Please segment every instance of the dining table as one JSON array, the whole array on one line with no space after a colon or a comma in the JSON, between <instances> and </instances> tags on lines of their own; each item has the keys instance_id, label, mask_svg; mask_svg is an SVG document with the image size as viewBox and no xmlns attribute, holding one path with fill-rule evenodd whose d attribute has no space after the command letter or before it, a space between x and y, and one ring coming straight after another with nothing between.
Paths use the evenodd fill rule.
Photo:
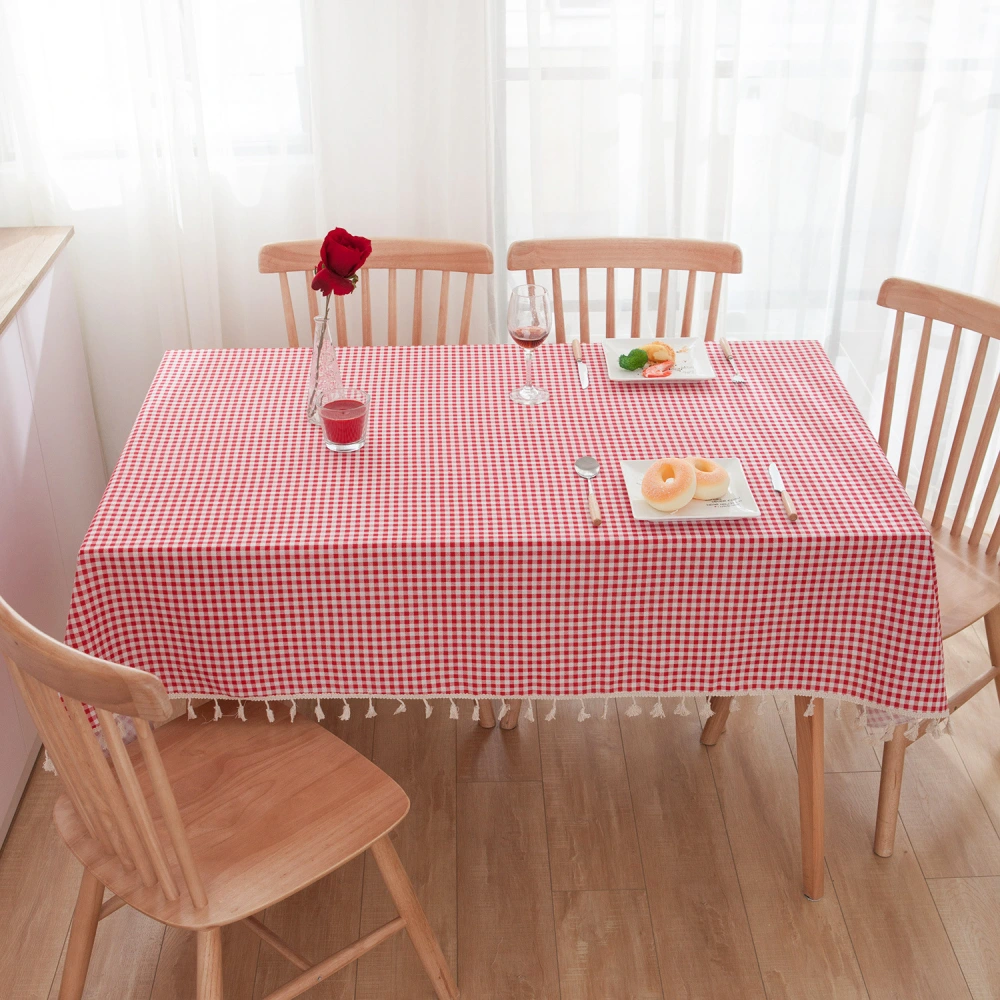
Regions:
<instances>
[{"instance_id":1,"label":"dining table","mask_svg":"<svg viewBox=\"0 0 1000 1000\"><path fill-rule=\"evenodd\" d=\"M156 673L173 699L266 702L268 717L286 724L304 699L348 717L351 698L367 700L367 713L472 711L476 699L525 700L528 723L571 711L585 725L589 699L625 699L623 716L689 714L704 697L796 697L804 887L813 899L822 894L822 717L826 700L856 705L861 726L879 740L900 724L938 726L948 717L932 539L819 341L743 339L733 344L743 383L732 381L717 343L703 345L715 376L694 382L614 382L601 343L582 344L590 385L582 386L569 344L550 344L536 351L535 375L549 402L525 407L507 399L521 376L521 350L512 345L349 347L338 350L344 381L371 393L367 444L352 454L326 450L321 429L306 420L310 349L169 350L164 356L79 553L65 641L89 654ZM759 515L715 520L637 519L627 491L622 463L671 457L737 458ZM602 469L593 484L602 517L596 526L588 511L588 485L573 470L579 456L594 456ZM776 462L799 516L792 520L767 475Z\"/></svg>"}]
</instances>

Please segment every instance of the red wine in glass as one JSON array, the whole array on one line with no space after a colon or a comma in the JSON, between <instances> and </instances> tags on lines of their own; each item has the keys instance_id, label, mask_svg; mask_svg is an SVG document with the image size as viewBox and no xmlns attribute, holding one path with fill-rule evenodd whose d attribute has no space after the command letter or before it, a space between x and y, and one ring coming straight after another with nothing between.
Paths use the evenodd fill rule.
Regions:
<instances>
[{"instance_id":1,"label":"red wine in glass","mask_svg":"<svg viewBox=\"0 0 1000 1000\"><path fill-rule=\"evenodd\" d=\"M547 336L549 331L546 328L538 326L522 327L509 331L512 338L516 344L523 348L530 350L538 347Z\"/></svg>"}]
</instances>

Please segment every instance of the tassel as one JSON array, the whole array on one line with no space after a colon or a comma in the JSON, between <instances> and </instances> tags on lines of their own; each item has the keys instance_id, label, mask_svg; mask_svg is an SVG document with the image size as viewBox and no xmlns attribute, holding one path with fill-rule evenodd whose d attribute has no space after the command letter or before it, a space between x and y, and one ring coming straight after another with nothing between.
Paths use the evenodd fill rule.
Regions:
<instances>
[{"instance_id":1,"label":"tassel","mask_svg":"<svg viewBox=\"0 0 1000 1000\"><path fill-rule=\"evenodd\" d=\"M730 712L736 712L740 710L741 704L738 698L733 697L730 706Z\"/></svg>"},{"instance_id":2,"label":"tassel","mask_svg":"<svg viewBox=\"0 0 1000 1000\"><path fill-rule=\"evenodd\" d=\"M266 717L269 723L275 723L275 717L274 712L270 705L268 701L265 701Z\"/></svg>"},{"instance_id":3,"label":"tassel","mask_svg":"<svg viewBox=\"0 0 1000 1000\"><path fill-rule=\"evenodd\" d=\"M213 721L218 722L222 717L222 710L217 699L215 699L214 704Z\"/></svg>"},{"instance_id":4,"label":"tassel","mask_svg":"<svg viewBox=\"0 0 1000 1000\"><path fill-rule=\"evenodd\" d=\"M535 723L535 717L533 709L533 701L529 699L527 702L527 706L526 713L525 717L528 722Z\"/></svg>"},{"instance_id":5,"label":"tassel","mask_svg":"<svg viewBox=\"0 0 1000 1000\"><path fill-rule=\"evenodd\" d=\"M633 695L632 703L628 708L625 713L627 717L634 718L639 716L642 714L641 709L637 702L636 698Z\"/></svg>"},{"instance_id":6,"label":"tassel","mask_svg":"<svg viewBox=\"0 0 1000 1000\"><path fill-rule=\"evenodd\" d=\"M604 703L604 708L602 716L602 720L607 720L608 715L609 703L610 699L606 696Z\"/></svg>"},{"instance_id":7,"label":"tassel","mask_svg":"<svg viewBox=\"0 0 1000 1000\"><path fill-rule=\"evenodd\" d=\"M684 717L689 716L691 713L686 704L686 698L682 698L675 709L673 714Z\"/></svg>"},{"instance_id":8,"label":"tassel","mask_svg":"<svg viewBox=\"0 0 1000 1000\"><path fill-rule=\"evenodd\" d=\"M187 718L190 720L195 720L197 717L196 713L193 707L192 700L188 698L187 703Z\"/></svg>"},{"instance_id":9,"label":"tassel","mask_svg":"<svg viewBox=\"0 0 1000 1000\"><path fill-rule=\"evenodd\" d=\"M802 715L805 717L810 717L814 716L815 710L815 697L811 697L807 707Z\"/></svg>"},{"instance_id":10,"label":"tassel","mask_svg":"<svg viewBox=\"0 0 1000 1000\"><path fill-rule=\"evenodd\" d=\"M711 697L705 699L705 705L706 717L710 718L716 714L714 710L711 706Z\"/></svg>"},{"instance_id":11,"label":"tassel","mask_svg":"<svg viewBox=\"0 0 1000 1000\"><path fill-rule=\"evenodd\" d=\"M325 718L325 714L321 706L320 700L321 699L317 698L315 707L314 712L317 722L322 722Z\"/></svg>"},{"instance_id":12,"label":"tassel","mask_svg":"<svg viewBox=\"0 0 1000 1000\"><path fill-rule=\"evenodd\" d=\"M397 708L393 714L395 715L407 712L407 709L405 703L402 699L397 699L399 703Z\"/></svg>"},{"instance_id":13,"label":"tassel","mask_svg":"<svg viewBox=\"0 0 1000 1000\"><path fill-rule=\"evenodd\" d=\"M766 696L762 695L759 703L756 710L756 714L760 716L764 714L766 705Z\"/></svg>"},{"instance_id":14,"label":"tassel","mask_svg":"<svg viewBox=\"0 0 1000 1000\"><path fill-rule=\"evenodd\" d=\"M347 699L342 699L343 703L343 708L339 718L340 721L349 721L351 716L350 706Z\"/></svg>"},{"instance_id":15,"label":"tassel","mask_svg":"<svg viewBox=\"0 0 1000 1000\"><path fill-rule=\"evenodd\" d=\"M453 698L450 698L449 701L450 702L449 719L454 720L459 720L459 711L457 706Z\"/></svg>"},{"instance_id":16,"label":"tassel","mask_svg":"<svg viewBox=\"0 0 1000 1000\"><path fill-rule=\"evenodd\" d=\"M244 704L240 700L237 712L237 718L242 722L247 722Z\"/></svg>"},{"instance_id":17,"label":"tassel","mask_svg":"<svg viewBox=\"0 0 1000 1000\"><path fill-rule=\"evenodd\" d=\"M472 721L476 722L480 722L480 712L479 703L478 699L474 701L474 706L472 716Z\"/></svg>"},{"instance_id":18,"label":"tassel","mask_svg":"<svg viewBox=\"0 0 1000 1000\"><path fill-rule=\"evenodd\" d=\"M290 723L294 723L295 718L297 713L297 704L293 699L290 703L290 710L289 719Z\"/></svg>"},{"instance_id":19,"label":"tassel","mask_svg":"<svg viewBox=\"0 0 1000 1000\"><path fill-rule=\"evenodd\" d=\"M578 722L582 723L586 720L592 717L586 710L585 706L585 702L581 698L581 706L580 711L577 717Z\"/></svg>"},{"instance_id":20,"label":"tassel","mask_svg":"<svg viewBox=\"0 0 1000 1000\"><path fill-rule=\"evenodd\" d=\"M835 717L838 721L842 719L842 702L838 701L835 712Z\"/></svg>"},{"instance_id":21,"label":"tassel","mask_svg":"<svg viewBox=\"0 0 1000 1000\"><path fill-rule=\"evenodd\" d=\"M432 707L429 701L425 698L423 701L425 709L425 719L430 719L432 712Z\"/></svg>"},{"instance_id":22,"label":"tassel","mask_svg":"<svg viewBox=\"0 0 1000 1000\"><path fill-rule=\"evenodd\" d=\"M557 706L557 701L553 698L552 707L545 717L545 721L550 722L554 720L556 716Z\"/></svg>"},{"instance_id":23,"label":"tassel","mask_svg":"<svg viewBox=\"0 0 1000 1000\"><path fill-rule=\"evenodd\" d=\"M373 702L373 700L370 696L369 701L369 706L365 716L366 719L375 718L377 714Z\"/></svg>"},{"instance_id":24,"label":"tassel","mask_svg":"<svg viewBox=\"0 0 1000 1000\"><path fill-rule=\"evenodd\" d=\"M498 722L503 720L505 716L509 713L510 709L505 699L501 699L501 707L496 717Z\"/></svg>"},{"instance_id":25,"label":"tassel","mask_svg":"<svg viewBox=\"0 0 1000 1000\"><path fill-rule=\"evenodd\" d=\"M651 710L650 715L653 718L665 718L665 714L662 703L662 696L657 698L656 702Z\"/></svg>"},{"instance_id":26,"label":"tassel","mask_svg":"<svg viewBox=\"0 0 1000 1000\"><path fill-rule=\"evenodd\" d=\"M52 774L57 774L55 766L49 755L47 749L44 755L43 770Z\"/></svg>"},{"instance_id":27,"label":"tassel","mask_svg":"<svg viewBox=\"0 0 1000 1000\"><path fill-rule=\"evenodd\" d=\"M913 720L904 732L905 738L911 742L915 741L920 735L920 720Z\"/></svg>"}]
</instances>

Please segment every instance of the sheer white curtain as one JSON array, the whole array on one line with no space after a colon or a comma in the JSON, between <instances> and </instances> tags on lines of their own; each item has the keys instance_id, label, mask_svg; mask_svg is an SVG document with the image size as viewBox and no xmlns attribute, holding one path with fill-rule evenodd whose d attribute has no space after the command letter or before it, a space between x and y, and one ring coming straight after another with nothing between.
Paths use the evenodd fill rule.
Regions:
<instances>
[{"instance_id":1,"label":"sheer white curtain","mask_svg":"<svg viewBox=\"0 0 1000 1000\"><path fill-rule=\"evenodd\" d=\"M284 331L276 279L256 273L257 250L263 242L318 236L336 224L366 235L428 236L489 241L491 169L486 3L454 0L375 0L369 3L284 0L0 0L0 225L73 224L78 234L70 246L100 427L109 464L116 460L162 352L177 347L281 345ZM473 335L487 336L486 286L480 281Z\"/></svg>"},{"instance_id":2,"label":"sheer white curtain","mask_svg":"<svg viewBox=\"0 0 1000 1000\"><path fill-rule=\"evenodd\" d=\"M966 0L506 0L502 96L506 111L503 162L507 240L537 236L658 235L733 240L744 249L744 274L726 279L722 327L730 336L821 338L865 412L877 409L892 317L874 304L881 281L894 273L1000 299L1000 3ZM655 282L644 327L655 325ZM630 288L621 287L621 308L628 309Z\"/></svg>"}]
</instances>

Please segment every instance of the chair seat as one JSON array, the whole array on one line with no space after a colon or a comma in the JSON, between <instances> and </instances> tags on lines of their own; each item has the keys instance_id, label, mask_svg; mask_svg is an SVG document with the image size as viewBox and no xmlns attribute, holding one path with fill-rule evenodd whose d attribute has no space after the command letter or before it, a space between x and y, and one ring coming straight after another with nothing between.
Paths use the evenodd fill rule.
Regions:
<instances>
[{"instance_id":1,"label":"chair seat","mask_svg":"<svg viewBox=\"0 0 1000 1000\"><path fill-rule=\"evenodd\" d=\"M987 556L984 547L973 547L962 537L952 537L947 527L931 528L938 579L942 635L946 638L963 630L1000 604L1000 568L995 557Z\"/></svg>"},{"instance_id":2,"label":"chair seat","mask_svg":"<svg viewBox=\"0 0 1000 1000\"><path fill-rule=\"evenodd\" d=\"M53 813L58 830L74 854L112 891L136 909L165 924L192 929L224 925L245 918L301 890L364 851L405 817L410 802L402 789L370 761L316 723L303 721L268 723L262 713L248 707L246 723L228 717L217 721L177 719L157 730L155 735L208 897L208 905L197 910L192 903L158 809L137 743L129 748L181 898L169 901L158 887L144 887L135 871L128 871L89 834L67 796L60 797Z\"/></svg>"}]
</instances>

